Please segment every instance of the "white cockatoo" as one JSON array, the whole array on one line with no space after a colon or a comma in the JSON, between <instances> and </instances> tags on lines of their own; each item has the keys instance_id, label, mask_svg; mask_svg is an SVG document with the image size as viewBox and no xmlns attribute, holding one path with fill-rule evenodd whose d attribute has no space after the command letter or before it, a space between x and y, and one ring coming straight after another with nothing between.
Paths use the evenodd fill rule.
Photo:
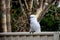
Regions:
<instances>
[{"instance_id":1,"label":"white cockatoo","mask_svg":"<svg viewBox=\"0 0 60 40\"><path fill-rule=\"evenodd\" d=\"M38 23L37 19L35 15L30 15L30 32L41 32L41 30L39 22Z\"/></svg>"}]
</instances>

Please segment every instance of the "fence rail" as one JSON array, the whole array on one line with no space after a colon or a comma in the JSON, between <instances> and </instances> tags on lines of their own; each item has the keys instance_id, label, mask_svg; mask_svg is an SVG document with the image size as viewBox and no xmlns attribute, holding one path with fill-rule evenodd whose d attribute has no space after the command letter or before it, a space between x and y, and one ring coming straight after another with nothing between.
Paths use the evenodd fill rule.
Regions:
<instances>
[{"instance_id":1,"label":"fence rail","mask_svg":"<svg viewBox=\"0 0 60 40\"><path fill-rule=\"evenodd\" d=\"M25 32L2 32L4 33L0 33L0 40L60 40L59 37L60 39L60 32L37 32L33 33Z\"/></svg>"}]
</instances>

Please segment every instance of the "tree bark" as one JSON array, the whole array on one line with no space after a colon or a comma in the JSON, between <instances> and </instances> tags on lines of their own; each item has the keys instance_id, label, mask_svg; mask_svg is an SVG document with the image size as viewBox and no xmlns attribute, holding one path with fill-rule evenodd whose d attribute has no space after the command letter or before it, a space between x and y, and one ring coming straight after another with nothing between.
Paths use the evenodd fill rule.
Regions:
<instances>
[{"instance_id":1,"label":"tree bark","mask_svg":"<svg viewBox=\"0 0 60 40\"><path fill-rule=\"evenodd\" d=\"M5 0L0 1L2 2L2 8L1 6L2 14L2 26L3 32L7 32L7 28L6 21L6 7Z\"/></svg>"},{"instance_id":2,"label":"tree bark","mask_svg":"<svg viewBox=\"0 0 60 40\"><path fill-rule=\"evenodd\" d=\"M40 14L43 10L43 0L41 0L41 4L38 6L40 6L37 10L35 14L36 14L36 18L38 18Z\"/></svg>"},{"instance_id":3,"label":"tree bark","mask_svg":"<svg viewBox=\"0 0 60 40\"><path fill-rule=\"evenodd\" d=\"M7 31L10 32L11 32L11 24L10 19L11 21L10 14L10 0L6 0L6 13L7 25Z\"/></svg>"}]
</instances>

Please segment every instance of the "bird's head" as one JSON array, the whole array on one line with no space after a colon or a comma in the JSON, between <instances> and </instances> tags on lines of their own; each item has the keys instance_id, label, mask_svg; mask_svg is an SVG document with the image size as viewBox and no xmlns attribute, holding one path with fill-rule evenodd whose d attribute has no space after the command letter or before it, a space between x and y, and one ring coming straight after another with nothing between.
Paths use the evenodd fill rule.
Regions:
<instances>
[{"instance_id":1,"label":"bird's head","mask_svg":"<svg viewBox=\"0 0 60 40\"><path fill-rule=\"evenodd\" d=\"M36 16L34 15L30 15L30 18L36 18Z\"/></svg>"},{"instance_id":2,"label":"bird's head","mask_svg":"<svg viewBox=\"0 0 60 40\"><path fill-rule=\"evenodd\" d=\"M30 20L37 20L36 15L30 15Z\"/></svg>"}]
</instances>

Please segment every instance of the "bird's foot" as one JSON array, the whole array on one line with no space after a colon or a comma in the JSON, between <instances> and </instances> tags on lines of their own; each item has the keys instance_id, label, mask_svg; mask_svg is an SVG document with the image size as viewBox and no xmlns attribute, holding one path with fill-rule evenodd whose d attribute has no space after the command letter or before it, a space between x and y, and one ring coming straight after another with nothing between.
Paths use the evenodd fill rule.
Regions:
<instances>
[{"instance_id":1,"label":"bird's foot","mask_svg":"<svg viewBox=\"0 0 60 40\"><path fill-rule=\"evenodd\" d=\"M30 33L34 33L36 31L30 31Z\"/></svg>"}]
</instances>

